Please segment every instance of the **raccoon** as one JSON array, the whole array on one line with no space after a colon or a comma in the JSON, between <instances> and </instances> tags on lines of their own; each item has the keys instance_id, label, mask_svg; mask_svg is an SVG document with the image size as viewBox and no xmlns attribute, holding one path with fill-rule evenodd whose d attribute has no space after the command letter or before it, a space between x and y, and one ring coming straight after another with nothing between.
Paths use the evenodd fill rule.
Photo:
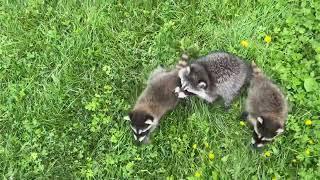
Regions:
<instances>
[{"instance_id":1,"label":"raccoon","mask_svg":"<svg viewBox=\"0 0 320 180\"><path fill-rule=\"evenodd\" d=\"M225 52L215 52L203 57L197 59L186 67L182 68L179 72L179 76L181 80L182 90L188 91L209 102L214 102L219 96L223 98L225 107L227 110L230 106L234 97L238 94L240 90L250 79L250 73L251 75L250 67L242 60L238 57L229 53Z\"/></svg>"},{"instance_id":2,"label":"raccoon","mask_svg":"<svg viewBox=\"0 0 320 180\"><path fill-rule=\"evenodd\" d=\"M253 77L252 77L248 91L248 96L245 104L246 109L242 116L252 125L254 130L254 134L252 140L252 144L257 147L263 147L267 143L273 140L277 136L283 132L288 112L288 108L287 103L285 97L279 88L268 79L256 65L253 61L252 63Z\"/></svg>"},{"instance_id":3,"label":"raccoon","mask_svg":"<svg viewBox=\"0 0 320 180\"><path fill-rule=\"evenodd\" d=\"M151 73L147 83L147 86L139 97L133 109L129 114L129 118L131 121L131 128L133 131L135 140L138 144L142 143L144 144L149 143L149 137L151 132L156 128L159 123L160 118L167 112L175 108L179 100L178 96L185 96L182 91L177 92L176 89L179 85L181 86L179 77L178 76L178 70L182 67L178 67L170 71L166 70L161 67L159 67ZM183 66L183 62L179 65Z\"/></svg>"}]
</instances>

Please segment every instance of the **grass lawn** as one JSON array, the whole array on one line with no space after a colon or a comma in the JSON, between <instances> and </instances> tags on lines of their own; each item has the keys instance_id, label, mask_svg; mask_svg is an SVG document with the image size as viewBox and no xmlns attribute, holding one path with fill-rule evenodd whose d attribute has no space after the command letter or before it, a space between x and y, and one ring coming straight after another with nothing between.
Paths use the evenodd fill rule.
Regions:
<instances>
[{"instance_id":1,"label":"grass lawn","mask_svg":"<svg viewBox=\"0 0 320 180\"><path fill-rule=\"evenodd\" d=\"M66 1L55 1L33 0L26 1L6 0L0 2L0 179L72 179L79 178L100 179L104 178L181 179L205 178L222 179L320 179L320 125L319 121L320 103L320 1L315 0L305 1L268 0L250 1L227 0L223 1L147 1L139 3L132 1L121 1L113 3L100 0L80 3L74 0ZM182 52L189 52L194 58L216 50L224 50L245 58L247 62L254 60L276 83L280 85L288 97L291 111L289 115L286 132L273 143L260 151L250 148L251 131L247 125L240 125L238 118L243 108L246 93L244 92L233 104L230 112L225 112L219 103L208 104L197 98L193 98L181 103L178 107L163 118L160 127L154 134L151 145L138 147L133 144L133 137L125 117L144 87L149 73L160 64L170 67L174 66ZM271 36L271 42L265 42L265 35Z\"/></svg>"}]
</instances>

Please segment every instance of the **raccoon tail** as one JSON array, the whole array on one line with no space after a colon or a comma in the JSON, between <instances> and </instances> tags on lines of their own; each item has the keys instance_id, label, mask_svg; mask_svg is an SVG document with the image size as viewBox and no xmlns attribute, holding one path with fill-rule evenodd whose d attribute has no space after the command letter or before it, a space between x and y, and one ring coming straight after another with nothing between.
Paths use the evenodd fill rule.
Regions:
<instances>
[{"instance_id":1,"label":"raccoon tail","mask_svg":"<svg viewBox=\"0 0 320 180\"><path fill-rule=\"evenodd\" d=\"M259 76L263 75L262 74L262 72L260 68L256 65L254 61L253 60L251 66L252 70L252 74L254 77Z\"/></svg>"}]
</instances>

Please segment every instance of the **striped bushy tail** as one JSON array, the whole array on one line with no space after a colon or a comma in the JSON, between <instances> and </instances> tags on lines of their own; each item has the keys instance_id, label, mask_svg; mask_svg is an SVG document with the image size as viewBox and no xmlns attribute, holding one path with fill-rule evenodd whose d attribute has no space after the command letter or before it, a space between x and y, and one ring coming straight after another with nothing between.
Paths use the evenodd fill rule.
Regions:
<instances>
[{"instance_id":1,"label":"striped bushy tail","mask_svg":"<svg viewBox=\"0 0 320 180\"><path fill-rule=\"evenodd\" d=\"M262 76L263 75L261 69L256 65L254 61L253 60L251 65L252 71L252 73L253 77Z\"/></svg>"}]
</instances>

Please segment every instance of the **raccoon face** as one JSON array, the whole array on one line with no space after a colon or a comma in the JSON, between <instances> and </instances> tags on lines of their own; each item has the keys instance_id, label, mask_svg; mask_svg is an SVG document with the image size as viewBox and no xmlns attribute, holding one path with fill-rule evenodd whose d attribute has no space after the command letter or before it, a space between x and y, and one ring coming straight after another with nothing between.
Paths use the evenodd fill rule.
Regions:
<instances>
[{"instance_id":1,"label":"raccoon face","mask_svg":"<svg viewBox=\"0 0 320 180\"><path fill-rule=\"evenodd\" d=\"M284 130L282 126L278 123L276 122L279 122L271 119L269 118L271 117L266 117L260 116L262 117L258 117L257 120L256 124L254 128L255 132L257 135L260 140L261 138L261 141L272 141L277 135L281 134Z\"/></svg>"},{"instance_id":2,"label":"raccoon face","mask_svg":"<svg viewBox=\"0 0 320 180\"><path fill-rule=\"evenodd\" d=\"M191 65L184 68L179 71L179 76L181 80L182 87L183 89L195 94L200 94L198 93L207 90L209 83L209 78L207 72L203 66L196 64L191 64Z\"/></svg>"},{"instance_id":3,"label":"raccoon face","mask_svg":"<svg viewBox=\"0 0 320 180\"><path fill-rule=\"evenodd\" d=\"M270 142L271 141L262 140L261 136L260 139L257 134L255 133L257 132L253 132L253 136L251 142L253 146L253 147L257 148L261 148L262 147L266 144Z\"/></svg>"},{"instance_id":4,"label":"raccoon face","mask_svg":"<svg viewBox=\"0 0 320 180\"><path fill-rule=\"evenodd\" d=\"M153 120L156 120L149 114L145 112L141 111L133 111L129 113L129 117L131 121L131 125L130 125L133 132L134 138L135 139L137 143L148 143L149 139L149 135L151 131L155 128L157 123Z\"/></svg>"}]
</instances>

